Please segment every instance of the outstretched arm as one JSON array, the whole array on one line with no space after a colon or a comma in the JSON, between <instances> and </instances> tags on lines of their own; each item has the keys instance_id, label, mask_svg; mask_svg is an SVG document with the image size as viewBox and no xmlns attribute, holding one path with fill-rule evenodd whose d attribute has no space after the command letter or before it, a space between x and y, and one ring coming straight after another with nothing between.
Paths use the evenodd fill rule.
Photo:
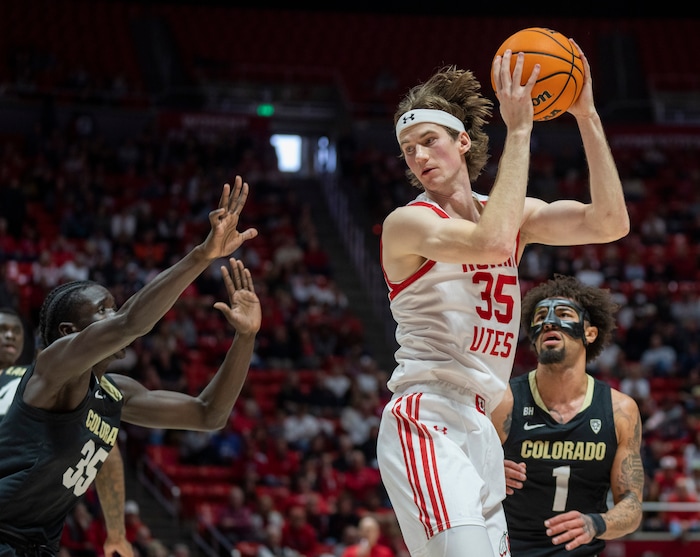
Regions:
<instances>
[{"instance_id":1,"label":"outstretched arm","mask_svg":"<svg viewBox=\"0 0 700 557\"><path fill-rule=\"evenodd\" d=\"M606 539L618 538L636 530L641 522L644 475L640 452L641 442L641 420L638 408L633 399L617 391L612 391L614 419L618 440L618 445L610 476L614 506L603 514L583 514L577 511L572 511L558 515L546 521L547 533L555 544L566 543L566 549L571 550L581 545L589 543L595 538Z\"/></svg>"},{"instance_id":2,"label":"outstretched arm","mask_svg":"<svg viewBox=\"0 0 700 557\"><path fill-rule=\"evenodd\" d=\"M95 484L107 531L107 535L104 545L104 557L112 557L115 553L122 557L134 557L132 545L127 541L124 520L125 484L123 462L119 446L115 444L96 477Z\"/></svg>"},{"instance_id":3,"label":"outstretched arm","mask_svg":"<svg viewBox=\"0 0 700 557\"><path fill-rule=\"evenodd\" d=\"M229 271L224 265L221 269L230 303L218 302L213 306L221 311L231 326L235 328L236 334L220 368L210 382L197 397L170 391L149 391L132 379L119 375L110 376L124 393L125 399L122 415L124 421L148 427L200 430L220 429L224 426L237 399L246 378L254 347L255 337L261 325L261 309L259 300L255 292L251 275L241 262L231 258Z\"/></svg>"},{"instance_id":4,"label":"outstretched arm","mask_svg":"<svg viewBox=\"0 0 700 557\"><path fill-rule=\"evenodd\" d=\"M43 376L45 382L54 385L62 385L71 379L78 376L130 344L133 340L148 333L172 306L187 286L215 259L230 256L244 241L257 237L257 230L250 228L243 232L238 231L239 218L248 196L248 185L237 175L232 192L229 184L224 185L218 208L209 213L211 229L205 241L196 247L180 261L162 272L130 298L113 316L97 320L83 329L59 339L43 350L37 359L37 373Z\"/></svg>"}]
</instances>

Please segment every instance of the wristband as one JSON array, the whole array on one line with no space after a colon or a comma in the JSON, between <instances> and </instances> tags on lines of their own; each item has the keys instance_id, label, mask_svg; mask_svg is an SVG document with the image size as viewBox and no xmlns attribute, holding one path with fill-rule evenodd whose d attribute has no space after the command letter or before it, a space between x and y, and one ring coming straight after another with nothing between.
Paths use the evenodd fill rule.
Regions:
<instances>
[{"instance_id":1,"label":"wristband","mask_svg":"<svg viewBox=\"0 0 700 557\"><path fill-rule=\"evenodd\" d=\"M607 527L605 522L601 514L595 513L591 513L586 515L586 516L590 517L593 523L594 528L595 532L595 537L597 538L601 535L606 532Z\"/></svg>"}]
</instances>

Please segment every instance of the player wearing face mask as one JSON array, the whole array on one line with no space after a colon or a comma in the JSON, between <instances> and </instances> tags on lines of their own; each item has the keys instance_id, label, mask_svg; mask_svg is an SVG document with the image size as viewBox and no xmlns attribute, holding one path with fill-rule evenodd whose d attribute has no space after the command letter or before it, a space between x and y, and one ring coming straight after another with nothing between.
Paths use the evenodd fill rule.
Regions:
<instances>
[{"instance_id":1,"label":"player wearing face mask","mask_svg":"<svg viewBox=\"0 0 700 557\"><path fill-rule=\"evenodd\" d=\"M558 276L526 293L522 303L522 324L527 330L538 360L536 369L527 374L511 379L508 392L492 417L504 447L507 491L504 507L509 529L512 554L517 557L598 556L606 546L604 540L620 537L635 530L641 521L641 506L644 477L640 454L641 421L636 402L586 373L586 363L598 356L606 344L615 325L614 314L617 308L607 291L583 285L573 277ZM612 490L614 507L607 509L608 490Z\"/></svg>"}]
</instances>

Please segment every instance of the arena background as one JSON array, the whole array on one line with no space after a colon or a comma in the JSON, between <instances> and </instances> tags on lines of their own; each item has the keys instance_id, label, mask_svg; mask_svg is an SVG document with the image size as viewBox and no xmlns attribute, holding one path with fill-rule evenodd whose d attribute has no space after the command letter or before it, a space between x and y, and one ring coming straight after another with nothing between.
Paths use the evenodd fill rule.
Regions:
<instances>
[{"instance_id":1,"label":"arena background","mask_svg":"<svg viewBox=\"0 0 700 557\"><path fill-rule=\"evenodd\" d=\"M697 332L700 326L698 256L700 233L700 76L698 20L674 4L621 6L590 2L585 6L475 6L431 2L429 7L362 3L322 8L299 2L281 9L272 3L194 2L84 0L0 2L0 138L3 144L0 189L2 291L34 328L41 299L51 284L82 270L106 282L124 296L199 236L197 209L222 182L240 171L254 188L249 219L262 230L261 239L241 254L254 268L265 300L265 323L248 385L233 414L228 438L190 440L178 432L150 432L124 427L130 493L151 533L149 553L185 542L193 554L255 553L258 542L217 529L217 513L237 484L249 498L270 495L282 513L303 502L322 530L332 516L339 493L307 485L300 471L328 461L353 495L356 510L383 515L384 534L399 555L401 546L372 461L372 419L387 394L383 383L393 366L393 328L377 257L379 229L388 210L415 193L405 185L390 120L401 94L446 63L473 69L488 95L490 59L506 35L526 26L549 26L576 38L592 62L596 100L624 181L633 221L631 236L608 249L531 250L522 268L524 289L556 271L570 272L612 289L623 304L615 343L621 354L590 370L615 385L641 374L651 391L638 399L645 423L645 469L648 476L644 527L629 539L607 544L606 557L666 556L700 551L696 533L681 541L666 532L664 483L670 473L694 476L700 452ZM195 393L207 379L226 339L205 308L217 289L205 276L148 341L134 347L132 365L121 370L149 383L170 384ZM570 115L534 126L531 191L543 197L586 195L579 141ZM348 377L353 395L310 405L318 433L272 448L289 415L284 396L296 386L307 395L329 378ZM504 133L497 113L491 123L492 163L476 186L487 193ZM282 142L290 135L299 138L298 171L280 171ZM676 354L671 369L646 363L653 336ZM338 539L321 536L310 557L339 551ZM523 343L514 373L525 372L532 361ZM325 303L308 302L310 283ZM350 464L360 451L365 459L354 472ZM203 445L196 458L183 448ZM359 422L368 434L354 439ZM30 338L23 358L30 359L33 348ZM94 494L90 508L100 518ZM130 217L138 227L128 235ZM305 273L295 264L302 257Z\"/></svg>"}]
</instances>

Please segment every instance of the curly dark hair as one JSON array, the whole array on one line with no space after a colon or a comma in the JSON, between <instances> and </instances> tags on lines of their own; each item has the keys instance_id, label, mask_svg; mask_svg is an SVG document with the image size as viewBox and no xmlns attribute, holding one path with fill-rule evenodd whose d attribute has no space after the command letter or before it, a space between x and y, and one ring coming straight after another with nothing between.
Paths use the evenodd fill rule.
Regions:
<instances>
[{"instance_id":1,"label":"curly dark hair","mask_svg":"<svg viewBox=\"0 0 700 557\"><path fill-rule=\"evenodd\" d=\"M557 297L570 299L576 302L586 310L590 318L590 324L598 328L598 337L586 347L586 362L593 361L609 343L616 325L615 315L620 306L612 298L608 290L585 285L574 277L556 274L554 278L542 283L528 291L522 299L521 323L525 331L529 334L531 321L536 305L541 301L548 298Z\"/></svg>"},{"instance_id":2,"label":"curly dark hair","mask_svg":"<svg viewBox=\"0 0 700 557\"><path fill-rule=\"evenodd\" d=\"M61 336L59 329L60 322L75 321L75 312L77 308L73 302L78 299L82 291L90 287L99 284L93 281L85 280L83 281L73 281L59 285L49 292L44 301L40 310L39 323L39 328L41 339L45 347L49 345Z\"/></svg>"},{"instance_id":3,"label":"curly dark hair","mask_svg":"<svg viewBox=\"0 0 700 557\"><path fill-rule=\"evenodd\" d=\"M452 65L443 67L426 82L413 87L400 102L394 116L394 127L403 114L414 109L428 109L441 110L454 116L464 123L467 132L471 139L471 147L465 155L470 181L476 181L488 161L489 135L482 129L492 114L493 102L480 93L481 85L471 71L458 69ZM423 189L418 178L408 169L406 175L412 186ZM458 131L446 128L452 138L456 139Z\"/></svg>"}]
</instances>

